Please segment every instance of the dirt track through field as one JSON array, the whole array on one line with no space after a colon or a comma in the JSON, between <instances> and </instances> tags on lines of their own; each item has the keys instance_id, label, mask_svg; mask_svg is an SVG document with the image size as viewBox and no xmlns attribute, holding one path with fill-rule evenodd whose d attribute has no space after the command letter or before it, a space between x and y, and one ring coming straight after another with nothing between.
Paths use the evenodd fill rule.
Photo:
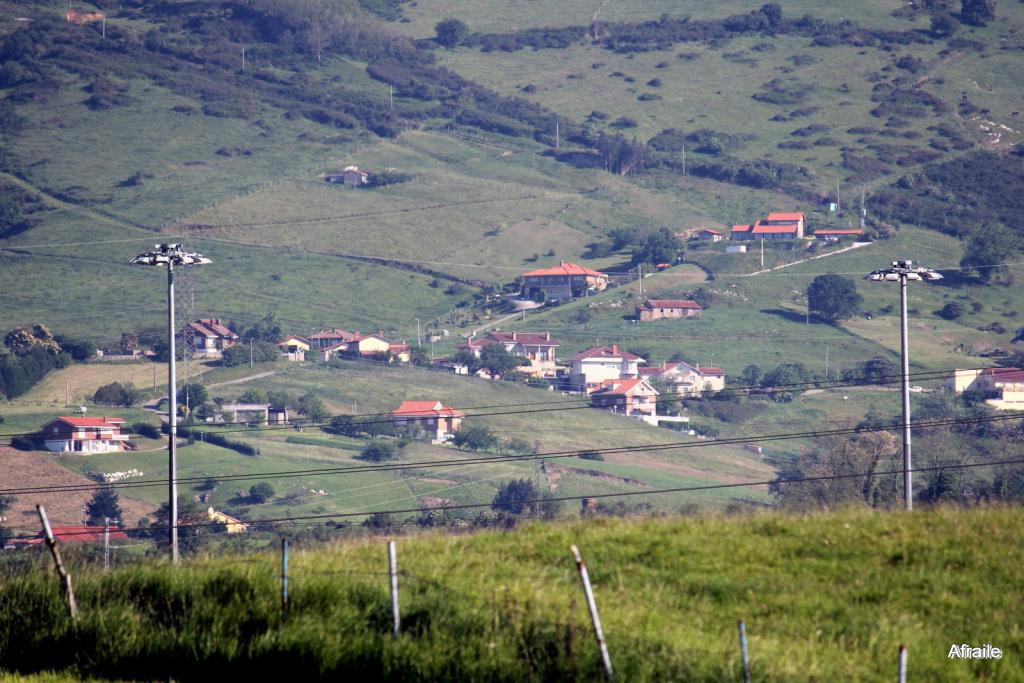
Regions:
<instances>
[{"instance_id":1,"label":"dirt track through field","mask_svg":"<svg viewBox=\"0 0 1024 683\"><path fill-rule=\"evenodd\" d=\"M25 452L6 447L0 447L0 489L50 486L95 485L95 482L64 467L58 462L62 458L89 456L60 455L38 452ZM35 506L40 503L45 507L52 525L84 524L86 504L93 495L92 491L65 491L54 493L22 494L15 496L15 502L6 513L7 521L2 524L13 530L16 536L34 536L40 529L39 521ZM142 516L151 516L154 509L148 504L126 498L121 491L119 497L125 523L133 527Z\"/></svg>"}]
</instances>

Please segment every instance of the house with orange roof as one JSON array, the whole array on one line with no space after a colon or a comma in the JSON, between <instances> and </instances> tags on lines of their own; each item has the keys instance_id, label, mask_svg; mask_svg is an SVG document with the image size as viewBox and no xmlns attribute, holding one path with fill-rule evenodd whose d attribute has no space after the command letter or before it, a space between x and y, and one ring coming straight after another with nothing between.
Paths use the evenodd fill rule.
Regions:
<instances>
[{"instance_id":1,"label":"house with orange roof","mask_svg":"<svg viewBox=\"0 0 1024 683\"><path fill-rule=\"evenodd\" d=\"M194 341L194 357L214 359L221 358L225 349L233 347L237 344L239 336L224 325L219 318L210 318L188 323L186 327L191 334Z\"/></svg>"},{"instance_id":2,"label":"house with orange roof","mask_svg":"<svg viewBox=\"0 0 1024 683\"><path fill-rule=\"evenodd\" d=\"M655 425L657 424L657 397L659 393L647 380L638 378L622 380L604 380L590 395L592 403L595 407L638 418Z\"/></svg>"},{"instance_id":3,"label":"house with orange roof","mask_svg":"<svg viewBox=\"0 0 1024 683\"><path fill-rule=\"evenodd\" d=\"M604 273L569 262L561 261L558 266L535 270L523 274L522 297L530 299L534 299L544 294L551 299L565 300L586 295L588 291L603 291L607 286L608 276Z\"/></svg>"},{"instance_id":4,"label":"house with orange roof","mask_svg":"<svg viewBox=\"0 0 1024 683\"><path fill-rule=\"evenodd\" d=\"M955 369L945 382L945 389L956 395L968 391L978 391L987 395L985 403L996 409L1009 410L1024 410L1024 370L1013 367L992 367L981 369Z\"/></svg>"},{"instance_id":5,"label":"house with orange roof","mask_svg":"<svg viewBox=\"0 0 1024 683\"><path fill-rule=\"evenodd\" d=\"M646 379L652 379L656 378L662 380L670 387L672 392L686 396L698 396L704 392L719 391L725 389L725 375L723 369L712 367L702 367L698 364L690 364L684 361L662 363L652 367L644 367L639 369L640 376Z\"/></svg>"},{"instance_id":6,"label":"house with orange roof","mask_svg":"<svg viewBox=\"0 0 1024 683\"><path fill-rule=\"evenodd\" d=\"M647 361L639 356L619 348L615 343L610 346L594 347L581 352L570 359L570 384L573 390L582 391L588 394L599 387L606 380L634 379L639 377L639 365Z\"/></svg>"},{"instance_id":7,"label":"house with orange roof","mask_svg":"<svg viewBox=\"0 0 1024 683\"><path fill-rule=\"evenodd\" d=\"M803 238L805 227L805 217L803 212L773 212L751 224L733 225L730 235L732 240L764 240L797 239Z\"/></svg>"},{"instance_id":8,"label":"house with orange roof","mask_svg":"<svg viewBox=\"0 0 1024 683\"><path fill-rule=\"evenodd\" d=\"M121 433L121 427L127 422L123 418L109 417L61 416L46 423L39 429L45 448L51 452L65 452L85 454L112 452L126 450L130 437Z\"/></svg>"},{"instance_id":9,"label":"house with orange roof","mask_svg":"<svg viewBox=\"0 0 1024 683\"><path fill-rule=\"evenodd\" d=\"M636 307L636 318L641 321L652 321L664 318L685 318L700 317L702 308L696 301L690 300L650 299Z\"/></svg>"},{"instance_id":10,"label":"house with orange roof","mask_svg":"<svg viewBox=\"0 0 1024 683\"><path fill-rule=\"evenodd\" d=\"M444 405L439 401L431 401L403 401L399 407L390 413L396 427L407 427L430 435L432 441L442 443L448 441L454 433L460 429L462 420L466 415L460 411Z\"/></svg>"},{"instance_id":11,"label":"house with orange roof","mask_svg":"<svg viewBox=\"0 0 1024 683\"><path fill-rule=\"evenodd\" d=\"M551 336L550 332L537 332L515 331L505 332L493 331L478 339L471 336L456 348L461 351L469 351L479 358L483 347L493 344L502 344L511 355L528 359L531 365L518 368L519 372L536 377L554 377L556 373L556 351L560 343Z\"/></svg>"}]
</instances>

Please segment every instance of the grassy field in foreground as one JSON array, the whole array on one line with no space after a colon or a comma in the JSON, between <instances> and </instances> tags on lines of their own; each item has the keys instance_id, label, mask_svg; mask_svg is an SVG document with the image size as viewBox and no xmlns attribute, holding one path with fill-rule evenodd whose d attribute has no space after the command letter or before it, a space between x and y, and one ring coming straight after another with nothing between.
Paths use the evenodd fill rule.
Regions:
<instances>
[{"instance_id":1,"label":"grassy field in foreground","mask_svg":"<svg viewBox=\"0 0 1024 683\"><path fill-rule=\"evenodd\" d=\"M753 678L759 681L887 680L895 676L898 644L908 644L911 679L933 681L1024 681L1021 634L1016 606L1024 599L1024 568L1005 553L1020 543L1022 524L1019 509L923 509L911 515L849 511L802 517L775 514L634 521L605 519L457 536L430 534L398 539L403 635L391 639L384 539L351 541L316 550L294 550L289 565L290 612L286 626L280 623L277 553L188 560L181 569L150 565L104 573L89 566L71 566L82 619L74 629L65 617L54 576L41 571L8 580L0 588L0 649L7 670L28 674L45 669L85 676L144 679L212 677L225 672L240 678L279 666L302 680L352 674L373 680L598 680L602 675L569 545L578 544L590 571L618 681L721 681L741 678L735 620L746 620ZM1006 653L1001 660L949 660L950 643L992 644Z\"/></svg>"}]
</instances>

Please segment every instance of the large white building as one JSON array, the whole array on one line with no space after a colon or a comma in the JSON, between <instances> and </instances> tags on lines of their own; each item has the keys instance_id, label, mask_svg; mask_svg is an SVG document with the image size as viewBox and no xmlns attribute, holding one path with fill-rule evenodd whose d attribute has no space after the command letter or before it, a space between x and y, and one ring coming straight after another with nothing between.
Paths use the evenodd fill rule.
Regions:
<instances>
[{"instance_id":1,"label":"large white building","mask_svg":"<svg viewBox=\"0 0 1024 683\"><path fill-rule=\"evenodd\" d=\"M62 416L49 421L40 428L46 450L51 452L100 453L124 450L129 440L129 436L120 434L120 429L126 422L123 418L101 417L74 417Z\"/></svg>"},{"instance_id":2,"label":"large white building","mask_svg":"<svg viewBox=\"0 0 1024 683\"><path fill-rule=\"evenodd\" d=\"M570 383L574 390L589 393L606 380L618 380L635 379L639 377L639 365L647 361L639 356L620 349L614 344L610 346L596 347L585 350L570 359Z\"/></svg>"}]
</instances>

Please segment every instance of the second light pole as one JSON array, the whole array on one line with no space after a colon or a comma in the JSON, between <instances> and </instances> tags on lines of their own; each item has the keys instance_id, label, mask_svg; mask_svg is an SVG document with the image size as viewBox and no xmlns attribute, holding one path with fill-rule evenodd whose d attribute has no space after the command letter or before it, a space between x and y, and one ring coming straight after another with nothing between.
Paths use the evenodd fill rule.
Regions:
<instances>
[{"instance_id":1,"label":"second light pole","mask_svg":"<svg viewBox=\"0 0 1024 683\"><path fill-rule=\"evenodd\" d=\"M901 345L902 367L901 379L902 397L902 412L904 496L905 509L911 511L913 503L911 445L909 365L909 351L907 309L907 280L926 280L930 281L942 279L942 275L928 268L912 267L912 261L892 261L889 269L872 271L865 279L873 281L899 281L901 298Z\"/></svg>"}]
</instances>

